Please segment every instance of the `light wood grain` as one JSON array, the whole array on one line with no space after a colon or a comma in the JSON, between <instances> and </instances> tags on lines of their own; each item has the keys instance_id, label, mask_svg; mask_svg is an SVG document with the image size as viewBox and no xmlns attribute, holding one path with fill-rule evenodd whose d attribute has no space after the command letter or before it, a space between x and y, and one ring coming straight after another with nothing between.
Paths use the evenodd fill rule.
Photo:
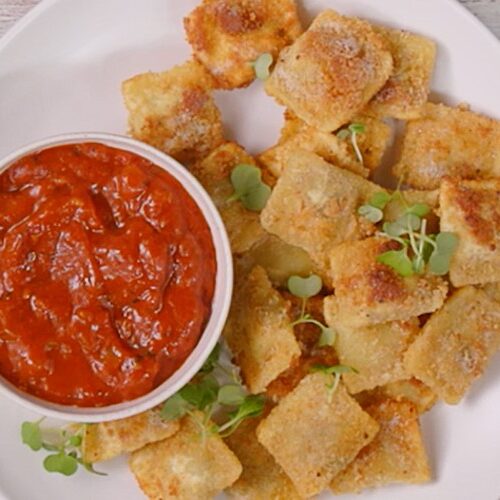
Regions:
<instances>
[{"instance_id":1,"label":"light wood grain","mask_svg":"<svg viewBox=\"0 0 500 500\"><path fill-rule=\"evenodd\" d=\"M468 8L500 39L500 0L458 0ZM0 0L0 37L13 24L41 0Z\"/></svg>"}]
</instances>

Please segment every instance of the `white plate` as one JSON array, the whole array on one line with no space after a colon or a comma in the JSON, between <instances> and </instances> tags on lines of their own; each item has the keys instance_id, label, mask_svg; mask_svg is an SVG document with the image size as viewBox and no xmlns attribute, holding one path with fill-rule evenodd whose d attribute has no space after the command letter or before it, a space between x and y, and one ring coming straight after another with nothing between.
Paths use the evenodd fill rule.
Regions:
<instances>
[{"instance_id":1,"label":"white plate","mask_svg":"<svg viewBox=\"0 0 500 500\"><path fill-rule=\"evenodd\" d=\"M0 42L0 157L24 144L48 135L87 130L124 133L126 117L120 97L120 82L138 72L165 69L184 60L190 54L182 32L182 18L199 0L45 0ZM472 500L500 500L500 360L497 356L485 376L458 407L440 405L423 418L424 432L436 480L424 486L395 486L365 493L360 497L375 500ZM437 70L433 86L434 96L449 102L467 101L477 109L500 117L500 43L479 22L452 0L303 0L304 12L308 17L327 7L337 8L342 12L366 17L375 21L416 31L433 38L440 44ZM0 494L11 500L107 500L111 498L131 500L144 498L121 459L100 467L110 473L106 479L83 473L71 478L46 474L41 467L42 453L34 454L20 443L19 432L20 421L35 417L2 398L0 416ZM250 89L217 95L225 120L235 138L254 152L274 142L280 125L282 111L266 96L257 82ZM361 498L344 496L345 500Z\"/></svg>"}]
</instances>

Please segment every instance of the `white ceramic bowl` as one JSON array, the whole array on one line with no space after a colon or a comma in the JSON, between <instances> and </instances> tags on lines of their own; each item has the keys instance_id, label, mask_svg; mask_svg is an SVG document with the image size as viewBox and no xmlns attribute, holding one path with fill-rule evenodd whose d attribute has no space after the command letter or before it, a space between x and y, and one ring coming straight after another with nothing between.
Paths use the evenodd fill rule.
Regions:
<instances>
[{"instance_id":1,"label":"white ceramic bowl","mask_svg":"<svg viewBox=\"0 0 500 500\"><path fill-rule=\"evenodd\" d=\"M179 181L200 208L210 228L216 253L217 268L216 283L211 315L196 347L183 364L172 376L148 394L130 401L99 408L83 408L57 404L46 401L19 390L15 385L0 377L0 393L33 411L52 418L76 422L99 422L125 418L147 410L161 403L180 389L198 372L217 342L227 317L231 301L233 277L232 257L227 233L217 210L210 198L198 181L180 163L152 147L130 138L117 135L101 133L74 133L48 138L21 148L0 161L0 173L4 171L17 160L32 153L52 147L78 143L94 142L131 152L145 158L166 171Z\"/></svg>"}]
</instances>

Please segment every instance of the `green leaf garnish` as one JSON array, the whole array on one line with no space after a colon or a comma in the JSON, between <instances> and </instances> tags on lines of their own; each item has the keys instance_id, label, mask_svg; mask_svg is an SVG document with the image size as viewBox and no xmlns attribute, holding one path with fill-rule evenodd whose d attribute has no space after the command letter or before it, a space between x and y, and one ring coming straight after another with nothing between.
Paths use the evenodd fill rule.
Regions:
<instances>
[{"instance_id":1,"label":"green leaf garnish","mask_svg":"<svg viewBox=\"0 0 500 500\"><path fill-rule=\"evenodd\" d=\"M436 237L435 242L437 247L437 251L441 254L452 254L456 249L458 245L458 238L456 234L448 232L440 232Z\"/></svg>"},{"instance_id":2,"label":"green leaf garnish","mask_svg":"<svg viewBox=\"0 0 500 500\"><path fill-rule=\"evenodd\" d=\"M224 437L232 433L242 421L262 412L265 400L262 396L248 395L238 378L219 363L220 353L220 345L212 353L202 369L197 374L194 379L167 400L162 407L161 416L167 420L178 419L188 414L198 426L203 442L209 433L218 433ZM218 425L211 423L212 414L219 412L219 417L226 416L226 422ZM221 385L215 375L229 377L233 380L233 382ZM235 410L227 414L227 407ZM201 411L202 418L198 415Z\"/></svg>"},{"instance_id":3,"label":"green leaf garnish","mask_svg":"<svg viewBox=\"0 0 500 500\"><path fill-rule=\"evenodd\" d=\"M405 248L401 250L391 250L381 254L377 256L377 262L384 264L390 267L403 277L407 277L413 275L414 273L412 262L408 256Z\"/></svg>"},{"instance_id":4,"label":"green leaf garnish","mask_svg":"<svg viewBox=\"0 0 500 500\"><path fill-rule=\"evenodd\" d=\"M328 401L331 402L334 394L338 386L342 374L351 373L359 373L356 369L350 366L344 365L338 364L340 365L328 366L329 365L316 364L311 367L310 370L313 373L322 373L332 380L325 384L328 390Z\"/></svg>"},{"instance_id":5,"label":"green leaf garnish","mask_svg":"<svg viewBox=\"0 0 500 500\"><path fill-rule=\"evenodd\" d=\"M256 77L261 80L265 80L269 78L271 65L273 64L273 56L269 53L262 54L252 63L255 71Z\"/></svg>"},{"instance_id":6,"label":"green leaf garnish","mask_svg":"<svg viewBox=\"0 0 500 500\"><path fill-rule=\"evenodd\" d=\"M39 451L43 446L43 441L42 434L40 426L40 421L36 422L23 422L21 429L22 442L28 446L34 451Z\"/></svg>"},{"instance_id":7,"label":"green leaf garnish","mask_svg":"<svg viewBox=\"0 0 500 500\"><path fill-rule=\"evenodd\" d=\"M323 285L322 280L319 276L313 274L306 278L303 278L299 276L292 276L289 278L287 283L288 289L294 296L305 299L312 297L318 294L321 290Z\"/></svg>"},{"instance_id":8,"label":"green leaf garnish","mask_svg":"<svg viewBox=\"0 0 500 500\"><path fill-rule=\"evenodd\" d=\"M219 389L219 384L216 378L212 375L207 375L199 382L190 382L179 391L179 395L193 408L202 411L206 409L210 405L217 401L217 396Z\"/></svg>"},{"instance_id":9,"label":"green leaf garnish","mask_svg":"<svg viewBox=\"0 0 500 500\"><path fill-rule=\"evenodd\" d=\"M179 392L172 396L164 403L160 413L162 418L169 420L174 420L182 417L189 411L191 407L189 403L183 398Z\"/></svg>"},{"instance_id":10,"label":"green leaf garnish","mask_svg":"<svg viewBox=\"0 0 500 500\"><path fill-rule=\"evenodd\" d=\"M376 207L369 205L362 205L358 210L358 214L362 216L368 220L373 223L377 223L383 220L383 214L382 210Z\"/></svg>"},{"instance_id":11,"label":"green leaf garnish","mask_svg":"<svg viewBox=\"0 0 500 500\"><path fill-rule=\"evenodd\" d=\"M317 295L321 290L323 286L322 279L316 275L312 275L307 278L303 278L299 276L291 276L287 281L288 289L293 295L302 299L302 307L300 316L296 320L291 323L292 327L302 324L312 324L318 327L321 332L318 342L318 346L334 346L336 335L332 329L311 317L310 315L305 313L306 307L307 299Z\"/></svg>"},{"instance_id":12,"label":"green leaf garnish","mask_svg":"<svg viewBox=\"0 0 500 500\"><path fill-rule=\"evenodd\" d=\"M259 395L248 395L238 409L229 414L230 420L218 428L218 432L224 437L227 437L230 433L234 432L237 428L245 419L259 417L262 413L265 406L265 401L263 397Z\"/></svg>"},{"instance_id":13,"label":"green leaf garnish","mask_svg":"<svg viewBox=\"0 0 500 500\"><path fill-rule=\"evenodd\" d=\"M346 139L350 137L352 146L354 150L357 159L359 163L364 164L363 157L361 151L357 142L357 135L365 132L366 128L363 124L359 123L352 123L348 126L338 131L336 134L337 137L342 140Z\"/></svg>"},{"instance_id":14,"label":"green leaf garnish","mask_svg":"<svg viewBox=\"0 0 500 500\"><path fill-rule=\"evenodd\" d=\"M70 476L76 473L78 466L78 462L75 457L62 452L57 454L47 456L43 463L45 470L52 473L56 472L62 474L66 476Z\"/></svg>"},{"instance_id":15,"label":"green leaf garnish","mask_svg":"<svg viewBox=\"0 0 500 500\"><path fill-rule=\"evenodd\" d=\"M365 124L357 123L351 123L348 128L351 133L354 134L364 133L366 129L364 125Z\"/></svg>"},{"instance_id":16,"label":"green leaf garnish","mask_svg":"<svg viewBox=\"0 0 500 500\"><path fill-rule=\"evenodd\" d=\"M73 428L71 431L64 428L56 429L42 429L40 424L44 419L34 422L23 422L21 428L21 434L23 443L30 447L34 452L43 449L52 453L44 459L43 466L49 472L59 473L68 476L73 475L77 470L79 465L81 465L90 472L100 475L107 475L102 473L95 471L92 464L84 462L81 456L82 435L86 425L81 426L75 431Z\"/></svg>"},{"instance_id":17,"label":"green leaf garnish","mask_svg":"<svg viewBox=\"0 0 500 500\"><path fill-rule=\"evenodd\" d=\"M231 174L231 182L234 189L234 193L229 200L238 200L249 210L258 212L264 208L271 194L271 188L262 181L262 173L260 169L254 165L244 164L238 164L233 170Z\"/></svg>"},{"instance_id":18,"label":"green leaf garnish","mask_svg":"<svg viewBox=\"0 0 500 500\"><path fill-rule=\"evenodd\" d=\"M320 347L327 346L334 346L336 338L336 332L332 329L328 327L326 327L322 325L320 338L318 342L318 346Z\"/></svg>"},{"instance_id":19,"label":"green leaf garnish","mask_svg":"<svg viewBox=\"0 0 500 500\"><path fill-rule=\"evenodd\" d=\"M406 227L400 225L399 222L395 221L396 222L385 222L383 226L383 231L387 236L394 237L398 237L404 235L407 231Z\"/></svg>"},{"instance_id":20,"label":"green leaf garnish","mask_svg":"<svg viewBox=\"0 0 500 500\"><path fill-rule=\"evenodd\" d=\"M245 402L246 394L244 390L240 385L234 384L228 384L220 387L218 394L217 399L220 404L227 406L240 406Z\"/></svg>"},{"instance_id":21,"label":"green leaf garnish","mask_svg":"<svg viewBox=\"0 0 500 500\"><path fill-rule=\"evenodd\" d=\"M431 210L429 206L426 204L422 203L418 203L411 206L407 209L407 213L412 214L421 218L426 216Z\"/></svg>"},{"instance_id":22,"label":"green leaf garnish","mask_svg":"<svg viewBox=\"0 0 500 500\"><path fill-rule=\"evenodd\" d=\"M314 373L319 372L324 373L330 375L334 374L355 373L359 373L358 370L353 367L346 365L339 364L331 366L320 364L316 364L311 367L310 371Z\"/></svg>"},{"instance_id":23,"label":"green leaf garnish","mask_svg":"<svg viewBox=\"0 0 500 500\"><path fill-rule=\"evenodd\" d=\"M200 371L202 373L209 373L213 372L219 361L221 348L219 343L218 342L205 362Z\"/></svg>"},{"instance_id":24,"label":"green leaf garnish","mask_svg":"<svg viewBox=\"0 0 500 500\"><path fill-rule=\"evenodd\" d=\"M449 272L450 262L454 252L458 244L458 237L452 233L443 232L437 235L435 241L436 246L429 259L429 268L431 272L436 275L444 275Z\"/></svg>"},{"instance_id":25,"label":"green leaf garnish","mask_svg":"<svg viewBox=\"0 0 500 500\"><path fill-rule=\"evenodd\" d=\"M373 207L378 208L382 211L391 200L392 199L391 195L386 192L382 191L375 193L370 199L368 203L370 205Z\"/></svg>"}]
</instances>

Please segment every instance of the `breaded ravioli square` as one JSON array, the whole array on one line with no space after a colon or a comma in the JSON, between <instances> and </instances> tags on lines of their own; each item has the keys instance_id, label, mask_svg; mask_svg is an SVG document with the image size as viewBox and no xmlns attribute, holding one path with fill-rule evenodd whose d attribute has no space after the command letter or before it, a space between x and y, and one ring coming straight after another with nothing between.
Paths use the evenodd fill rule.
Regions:
<instances>
[{"instance_id":1,"label":"breaded ravioli square","mask_svg":"<svg viewBox=\"0 0 500 500\"><path fill-rule=\"evenodd\" d=\"M373 97L368 106L369 110L381 116L391 117L403 120L418 118L422 112L424 106L428 99L430 84L432 77L436 55L436 44L432 40L410 32L377 26L373 26L374 30L383 37L389 45L394 64L392 74L381 90Z\"/></svg>"},{"instance_id":2,"label":"breaded ravioli square","mask_svg":"<svg viewBox=\"0 0 500 500\"><path fill-rule=\"evenodd\" d=\"M417 410L413 404L408 402L399 402L387 399L379 403L368 407L364 410L379 423L381 429L374 440L363 449L349 466L334 478L331 484L331 488L335 494L356 493L368 488L373 488L395 483L416 484L428 482L431 478L431 473L428 458L422 438Z\"/></svg>"},{"instance_id":3,"label":"breaded ravioli square","mask_svg":"<svg viewBox=\"0 0 500 500\"><path fill-rule=\"evenodd\" d=\"M417 316L435 311L441 307L447 294L447 284L441 277L426 274L403 277L391 268L377 261L377 256L390 250L396 250L400 247L397 242L377 237L373 237L361 241L342 244L331 251L330 270L338 307L337 320L352 327L360 327L395 321L405 321Z\"/></svg>"},{"instance_id":4,"label":"breaded ravioli square","mask_svg":"<svg viewBox=\"0 0 500 500\"><path fill-rule=\"evenodd\" d=\"M178 499L205 499L212 498L235 482L242 472L241 464L219 435L214 433L208 433L204 440L200 433L200 427L189 417L185 417L182 421L180 431L172 437L156 443L148 445L132 454L129 461L130 468L142 490L148 498L157 500ZM203 415L199 413L198 418L203 419Z\"/></svg>"},{"instance_id":5,"label":"breaded ravioli square","mask_svg":"<svg viewBox=\"0 0 500 500\"><path fill-rule=\"evenodd\" d=\"M392 382L409 378L403 363L404 355L419 332L419 324L418 319L414 318L407 321L393 321L372 326L358 327L349 327L338 320L338 311L336 298L332 296L324 299L324 313L327 324L336 332L335 350L342 365L354 367L358 373L347 373L342 375L342 379L351 394L374 388Z\"/></svg>"},{"instance_id":6,"label":"breaded ravioli square","mask_svg":"<svg viewBox=\"0 0 500 500\"><path fill-rule=\"evenodd\" d=\"M234 362L240 367L242 376L250 392L256 394L264 391L268 384L291 365L293 361L300 356L300 348L295 338L289 315L289 305L273 287L264 269L257 265L245 279L240 281L234 292L230 314L224 330L224 336L232 353Z\"/></svg>"},{"instance_id":7,"label":"breaded ravioli square","mask_svg":"<svg viewBox=\"0 0 500 500\"><path fill-rule=\"evenodd\" d=\"M333 394L329 394L328 386L331 382L328 376L322 373L308 374L293 391L283 398L257 428L257 438L281 466L290 478L301 496L308 497L318 494L329 485L330 481L351 462L362 448L372 441L379 429L378 425L348 394L341 382Z\"/></svg>"},{"instance_id":8,"label":"breaded ravioli square","mask_svg":"<svg viewBox=\"0 0 500 500\"><path fill-rule=\"evenodd\" d=\"M473 382L482 375L491 357L500 347L500 306L483 291L469 286L458 290L448 299L443 308L433 314L423 328L422 333L408 351L405 358L406 367L410 373L430 387L441 399L450 404L458 404Z\"/></svg>"},{"instance_id":9,"label":"breaded ravioli square","mask_svg":"<svg viewBox=\"0 0 500 500\"><path fill-rule=\"evenodd\" d=\"M191 167L191 170L208 192L220 212L230 240L232 252L238 254L249 250L255 243L264 238L266 233L261 226L258 213L248 210L239 201L229 200L234 192L230 179L232 171L239 164L246 164L255 165L254 159L249 155L237 144L229 142L220 146L205 159Z\"/></svg>"},{"instance_id":10,"label":"breaded ravioli square","mask_svg":"<svg viewBox=\"0 0 500 500\"><path fill-rule=\"evenodd\" d=\"M292 482L268 451L257 441L256 429L262 418L252 418L243 422L233 434L226 438L226 443L239 459L243 467L243 471L239 479L225 492L231 499L260 500L297 500L301 499Z\"/></svg>"},{"instance_id":11,"label":"breaded ravioli square","mask_svg":"<svg viewBox=\"0 0 500 500\"><path fill-rule=\"evenodd\" d=\"M205 0L185 18L184 23L187 39L191 46L195 57L208 69L215 79L218 88L231 89L248 85L255 77L255 72L252 64L261 54L270 53L275 59L284 47L292 43L303 32L294 0Z\"/></svg>"},{"instance_id":12,"label":"breaded ravioli square","mask_svg":"<svg viewBox=\"0 0 500 500\"><path fill-rule=\"evenodd\" d=\"M265 230L276 235L288 243L302 248L308 253L319 268L326 271L328 267L328 259L332 249L345 241L355 241L374 232L374 226L358 214L358 208L362 205L376 192L383 191L380 187L353 173L329 164L315 154L302 150L295 150L290 156L289 164L279 179L266 206L261 214L261 223Z\"/></svg>"},{"instance_id":13,"label":"breaded ravioli square","mask_svg":"<svg viewBox=\"0 0 500 500\"><path fill-rule=\"evenodd\" d=\"M397 177L403 177L404 182L415 188L427 190L438 189L442 179L446 176L458 177L466 179L479 179L500 177L500 122L479 114L469 111L467 107L461 106L454 108L439 104L425 104L421 118L407 122L399 163L394 167L394 172Z\"/></svg>"},{"instance_id":14,"label":"breaded ravioli square","mask_svg":"<svg viewBox=\"0 0 500 500\"><path fill-rule=\"evenodd\" d=\"M500 280L500 179L477 181L465 181L457 179L446 179L441 183L440 198L441 231L456 233L459 239L457 248L452 258L450 266L450 279L455 288L470 284L483 284Z\"/></svg>"},{"instance_id":15,"label":"breaded ravioli square","mask_svg":"<svg viewBox=\"0 0 500 500\"><path fill-rule=\"evenodd\" d=\"M369 171L363 164L358 161L350 150L348 144L341 140L333 134L321 131L305 125L303 129L285 141L270 148L259 155L258 160L274 177L279 178L287 167L296 150L300 149L314 153L335 166L348 170L365 178L369 176Z\"/></svg>"},{"instance_id":16,"label":"breaded ravioli square","mask_svg":"<svg viewBox=\"0 0 500 500\"><path fill-rule=\"evenodd\" d=\"M148 444L165 439L173 435L178 431L180 426L178 421L167 421L161 418L159 410L155 409L131 417L119 420L94 424L86 424L82 442L82 452L83 460L88 463L93 463L108 460L125 453L132 452L143 447Z\"/></svg>"},{"instance_id":17,"label":"breaded ravioli square","mask_svg":"<svg viewBox=\"0 0 500 500\"><path fill-rule=\"evenodd\" d=\"M315 153L326 161L338 167L346 169L363 177L367 177L369 173L379 167L391 137L391 128L381 120L366 115L354 117L353 122L364 126L364 131L355 137L362 157L362 162L357 156L350 136L346 137L316 129L311 127L287 110L284 115L285 120L278 143L259 155L258 159L275 177L279 177L288 164L290 154L297 148Z\"/></svg>"},{"instance_id":18,"label":"breaded ravioli square","mask_svg":"<svg viewBox=\"0 0 500 500\"><path fill-rule=\"evenodd\" d=\"M189 163L203 158L218 146L224 142L222 122L220 113L214 102L211 92L213 81L211 77L201 64L195 61L189 61L164 72L140 74L124 82L122 86L122 92L129 115L129 132L133 137L149 144L172 156L181 162Z\"/></svg>"},{"instance_id":19,"label":"breaded ravioli square","mask_svg":"<svg viewBox=\"0 0 500 500\"><path fill-rule=\"evenodd\" d=\"M369 23L357 18L343 16L332 10L326 10L317 16L307 31L292 45L282 51L273 72L265 84L265 90L280 103L286 106L300 118L310 125L326 132L331 132L348 123L360 112L374 95L384 86L392 71L392 57L385 40L373 30Z\"/></svg>"}]
</instances>

